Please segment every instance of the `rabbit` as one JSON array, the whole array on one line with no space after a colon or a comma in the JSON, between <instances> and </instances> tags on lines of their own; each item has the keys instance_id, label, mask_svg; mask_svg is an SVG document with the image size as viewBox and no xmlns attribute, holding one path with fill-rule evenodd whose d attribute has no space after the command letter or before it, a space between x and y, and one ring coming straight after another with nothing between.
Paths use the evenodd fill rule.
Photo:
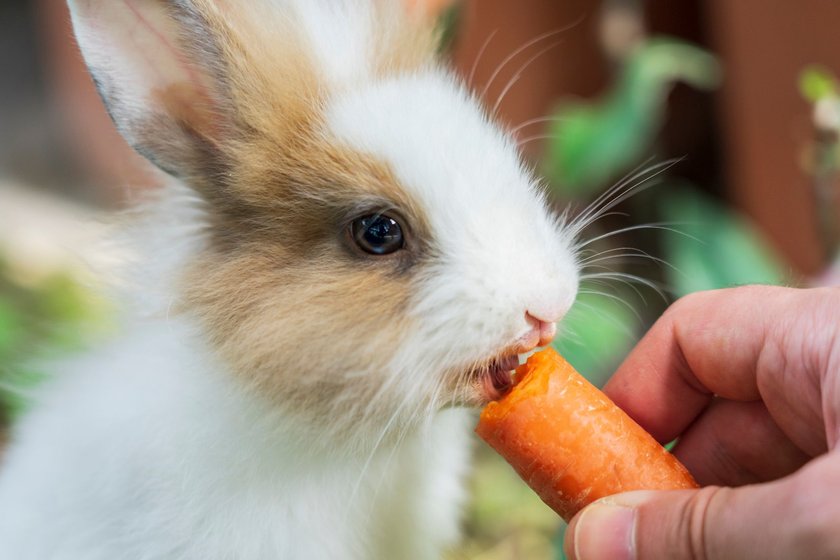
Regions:
<instances>
[{"instance_id":1,"label":"rabbit","mask_svg":"<svg viewBox=\"0 0 840 560\"><path fill-rule=\"evenodd\" d=\"M119 311L119 331L112 340L58 365L16 428L0 469L0 557L17 560L432 559L456 542L470 460L474 409L505 392L520 356L551 341L577 294L579 274L574 227L548 207L542 187L520 158L515 141L437 56L438 32L431 16L393 0L69 0L75 36L102 98L118 129L132 146L167 175L169 184L147 206L144 220L125 234L132 252L112 292Z\"/></svg>"}]
</instances>

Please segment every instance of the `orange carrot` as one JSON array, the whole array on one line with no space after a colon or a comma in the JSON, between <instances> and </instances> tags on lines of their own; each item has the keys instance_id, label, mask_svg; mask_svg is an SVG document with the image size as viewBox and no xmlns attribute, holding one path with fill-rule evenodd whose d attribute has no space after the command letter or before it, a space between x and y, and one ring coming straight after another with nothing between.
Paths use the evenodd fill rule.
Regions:
<instances>
[{"instance_id":1,"label":"orange carrot","mask_svg":"<svg viewBox=\"0 0 840 560\"><path fill-rule=\"evenodd\" d=\"M605 395L576 372L559 354L549 348L532 355L526 363L517 368L514 388L499 400L489 403L482 412L476 432L510 463L527 484L553 509L568 522L585 505L602 497L629 490L697 488L697 484L683 465Z\"/></svg>"}]
</instances>

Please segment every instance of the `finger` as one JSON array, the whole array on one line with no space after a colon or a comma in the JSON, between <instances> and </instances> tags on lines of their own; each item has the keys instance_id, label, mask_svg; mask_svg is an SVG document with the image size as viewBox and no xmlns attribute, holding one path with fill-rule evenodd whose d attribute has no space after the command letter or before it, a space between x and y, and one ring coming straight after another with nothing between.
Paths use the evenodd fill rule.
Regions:
<instances>
[{"instance_id":1,"label":"finger","mask_svg":"<svg viewBox=\"0 0 840 560\"><path fill-rule=\"evenodd\" d=\"M730 400L750 401L762 398L785 433L812 456L825 451L825 438L820 409L820 373L813 363L833 344L820 338L836 321L815 321L816 313L825 313L824 308L840 309L840 293L762 286L751 286L693 294L680 300L667 311L638 344L605 387L605 392L661 442L669 441L684 431L710 401L712 393Z\"/></svg>"},{"instance_id":2,"label":"finger","mask_svg":"<svg viewBox=\"0 0 840 560\"><path fill-rule=\"evenodd\" d=\"M840 484L840 467L836 456L826 456L814 461L796 474L775 482L736 488L708 487L698 490L656 492L642 491L622 494L596 502L586 508L573 520L567 531L566 551L573 560L641 560L672 559L769 560L795 558L824 559L840 557L840 502L835 494Z\"/></svg>"},{"instance_id":3,"label":"finger","mask_svg":"<svg viewBox=\"0 0 840 560\"><path fill-rule=\"evenodd\" d=\"M752 483L769 481L791 474L804 465L811 458L795 445L778 426L762 403L758 401L745 403L716 399L690 427L683 433L673 451L701 485L739 486Z\"/></svg>"}]
</instances>

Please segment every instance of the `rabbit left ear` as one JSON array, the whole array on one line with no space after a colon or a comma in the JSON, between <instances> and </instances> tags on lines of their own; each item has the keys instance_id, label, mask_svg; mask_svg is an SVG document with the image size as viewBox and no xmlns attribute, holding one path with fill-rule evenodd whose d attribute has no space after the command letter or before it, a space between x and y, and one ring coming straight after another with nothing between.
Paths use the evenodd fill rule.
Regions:
<instances>
[{"instance_id":1,"label":"rabbit left ear","mask_svg":"<svg viewBox=\"0 0 840 560\"><path fill-rule=\"evenodd\" d=\"M200 172L195 166L205 166L208 155L217 151L230 124L231 111L224 104L223 81L218 74L221 57L214 56L214 37L203 16L191 0L69 0L74 28L80 48L107 108L118 129L134 148L165 171L177 176L191 175Z\"/></svg>"}]
</instances>

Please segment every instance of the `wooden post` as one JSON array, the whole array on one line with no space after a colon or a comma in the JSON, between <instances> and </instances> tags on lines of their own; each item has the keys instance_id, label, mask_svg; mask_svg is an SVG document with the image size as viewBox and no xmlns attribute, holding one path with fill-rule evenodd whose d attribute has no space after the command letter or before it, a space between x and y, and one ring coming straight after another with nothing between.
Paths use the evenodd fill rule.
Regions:
<instances>
[{"instance_id":1,"label":"wooden post","mask_svg":"<svg viewBox=\"0 0 840 560\"><path fill-rule=\"evenodd\" d=\"M713 44L724 65L725 79L720 95L719 116L722 126L726 171L733 200L757 222L787 259L801 272L811 274L819 272L828 261L817 228L817 210L813 196L812 179L805 173L803 163L804 151L814 140L810 107L797 90L800 71L808 64L822 64L840 76L840 2L833 0L812 0L797 2L786 0L708 0L709 29Z\"/></svg>"}]
</instances>

